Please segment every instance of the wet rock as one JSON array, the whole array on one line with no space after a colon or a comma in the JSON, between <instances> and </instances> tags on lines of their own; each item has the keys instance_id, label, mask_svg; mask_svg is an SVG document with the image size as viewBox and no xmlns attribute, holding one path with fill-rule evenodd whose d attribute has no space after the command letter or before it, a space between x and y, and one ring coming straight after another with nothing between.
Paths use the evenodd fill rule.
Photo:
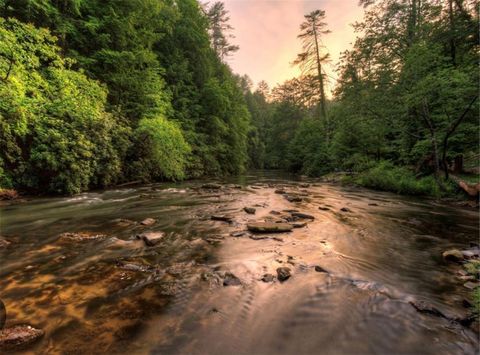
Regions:
<instances>
[{"instance_id":1,"label":"wet rock","mask_svg":"<svg viewBox=\"0 0 480 355\"><path fill-rule=\"evenodd\" d=\"M318 272L324 272L328 274L329 272L322 267L318 265L315 265L315 271Z\"/></svg>"},{"instance_id":2,"label":"wet rock","mask_svg":"<svg viewBox=\"0 0 480 355\"><path fill-rule=\"evenodd\" d=\"M302 219L309 219L314 220L315 218L314 216L307 214L299 212L293 212L290 214L294 217L296 217Z\"/></svg>"},{"instance_id":3,"label":"wet rock","mask_svg":"<svg viewBox=\"0 0 480 355\"><path fill-rule=\"evenodd\" d=\"M156 220L152 218L147 218L140 222L141 225L148 226L152 225L156 223Z\"/></svg>"},{"instance_id":4,"label":"wet rock","mask_svg":"<svg viewBox=\"0 0 480 355\"><path fill-rule=\"evenodd\" d=\"M166 233L160 232L146 232L148 233L143 233L135 236L138 239L143 240L146 245L151 247L156 245L164 238L165 234Z\"/></svg>"},{"instance_id":5,"label":"wet rock","mask_svg":"<svg viewBox=\"0 0 480 355\"><path fill-rule=\"evenodd\" d=\"M460 251L456 249L450 249L452 250L448 250L442 253L442 256L445 261L458 262L462 261L464 260L464 256L461 251Z\"/></svg>"},{"instance_id":6,"label":"wet rock","mask_svg":"<svg viewBox=\"0 0 480 355\"><path fill-rule=\"evenodd\" d=\"M340 211L345 212L351 212L351 210L349 209L350 208L344 207L340 209Z\"/></svg>"},{"instance_id":7,"label":"wet rock","mask_svg":"<svg viewBox=\"0 0 480 355\"><path fill-rule=\"evenodd\" d=\"M286 190L284 189L276 189L274 192L274 193L279 194L286 194Z\"/></svg>"},{"instance_id":8,"label":"wet rock","mask_svg":"<svg viewBox=\"0 0 480 355\"><path fill-rule=\"evenodd\" d=\"M378 204L376 203L370 203L367 205L372 206L378 206Z\"/></svg>"},{"instance_id":9,"label":"wet rock","mask_svg":"<svg viewBox=\"0 0 480 355\"><path fill-rule=\"evenodd\" d=\"M465 258L470 259L478 257L480 254L480 250L477 246L476 248L472 248L467 250L462 250L461 252Z\"/></svg>"},{"instance_id":10,"label":"wet rock","mask_svg":"<svg viewBox=\"0 0 480 355\"><path fill-rule=\"evenodd\" d=\"M240 237L247 236L249 233L246 231L235 231L237 232L232 232L230 235L233 237Z\"/></svg>"},{"instance_id":11,"label":"wet rock","mask_svg":"<svg viewBox=\"0 0 480 355\"><path fill-rule=\"evenodd\" d=\"M120 227L126 227L131 226L136 224L136 222L128 219L120 218L115 220L114 219L115 224Z\"/></svg>"},{"instance_id":12,"label":"wet rock","mask_svg":"<svg viewBox=\"0 0 480 355\"><path fill-rule=\"evenodd\" d=\"M29 325L17 325L12 327L4 329L0 331L0 349L5 350L16 350L24 348L29 345L40 339L44 335L44 331L40 329L37 329Z\"/></svg>"},{"instance_id":13,"label":"wet rock","mask_svg":"<svg viewBox=\"0 0 480 355\"><path fill-rule=\"evenodd\" d=\"M65 232L67 233L62 233L59 237L60 241L75 242L82 242L87 241L102 240L106 238L107 238L107 236L103 234L99 234L88 232Z\"/></svg>"},{"instance_id":14,"label":"wet rock","mask_svg":"<svg viewBox=\"0 0 480 355\"><path fill-rule=\"evenodd\" d=\"M252 207L244 207L243 211L244 210L247 214L254 214L256 213L256 209Z\"/></svg>"},{"instance_id":15,"label":"wet rock","mask_svg":"<svg viewBox=\"0 0 480 355\"><path fill-rule=\"evenodd\" d=\"M285 195L286 200L290 202L301 202L303 201L302 197L294 195Z\"/></svg>"},{"instance_id":16,"label":"wet rock","mask_svg":"<svg viewBox=\"0 0 480 355\"><path fill-rule=\"evenodd\" d=\"M4 238L0 236L0 249L3 248L4 248L10 245L11 243L11 242Z\"/></svg>"},{"instance_id":17,"label":"wet rock","mask_svg":"<svg viewBox=\"0 0 480 355\"><path fill-rule=\"evenodd\" d=\"M409 302L418 312L423 313L430 314L436 316L446 318L444 314L439 310L431 305L423 301L411 301Z\"/></svg>"},{"instance_id":18,"label":"wet rock","mask_svg":"<svg viewBox=\"0 0 480 355\"><path fill-rule=\"evenodd\" d=\"M303 223L292 223L294 229L295 228L302 228L306 226L308 224L305 222L301 222Z\"/></svg>"},{"instance_id":19,"label":"wet rock","mask_svg":"<svg viewBox=\"0 0 480 355\"><path fill-rule=\"evenodd\" d=\"M144 264L127 262L121 261L117 261L116 266L124 270L130 271L141 272L151 272L155 270L154 266Z\"/></svg>"},{"instance_id":20,"label":"wet rock","mask_svg":"<svg viewBox=\"0 0 480 355\"><path fill-rule=\"evenodd\" d=\"M6 309L5 305L1 299L0 301L0 330L3 329L4 326L6 321Z\"/></svg>"},{"instance_id":21,"label":"wet rock","mask_svg":"<svg viewBox=\"0 0 480 355\"><path fill-rule=\"evenodd\" d=\"M270 239L276 240L274 241L284 242L284 239L279 237L273 237Z\"/></svg>"},{"instance_id":22,"label":"wet rock","mask_svg":"<svg viewBox=\"0 0 480 355\"><path fill-rule=\"evenodd\" d=\"M236 286L241 285L241 280L232 273L230 272L226 272L225 275L223 282L223 286Z\"/></svg>"},{"instance_id":23,"label":"wet rock","mask_svg":"<svg viewBox=\"0 0 480 355\"><path fill-rule=\"evenodd\" d=\"M208 184L203 184L201 187L201 188L206 189L217 190L222 188L222 185L214 183L206 183Z\"/></svg>"},{"instance_id":24,"label":"wet rock","mask_svg":"<svg viewBox=\"0 0 480 355\"><path fill-rule=\"evenodd\" d=\"M260 240L269 239L269 237L264 235L250 235L249 238L253 240Z\"/></svg>"},{"instance_id":25,"label":"wet rock","mask_svg":"<svg viewBox=\"0 0 480 355\"><path fill-rule=\"evenodd\" d=\"M299 212L299 210L293 209L287 209L283 210L283 212L290 213L295 213Z\"/></svg>"},{"instance_id":26,"label":"wet rock","mask_svg":"<svg viewBox=\"0 0 480 355\"><path fill-rule=\"evenodd\" d=\"M475 282L469 281L467 282L463 285L463 286L471 290L476 289L474 288L480 287L480 282Z\"/></svg>"},{"instance_id":27,"label":"wet rock","mask_svg":"<svg viewBox=\"0 0 480 355\"><path fill-rule=\"evenodd\" d=\"M277 275L277 277L280 282L284 282L285 281L291 277L291 269L287 267L280 267L276 269Z\"/></svg>"},{"instance_id":28,"label":"wet rock","mask_svg":"<svg viewBox=\"0 0 480 355\"><path fill-rule=\"evenodd\" d=\"M302 188L306 188L310 187L310 184L308 183L300 183L298 186Z\"/></svg>"},{"instance_id":29,"label":"wet rock","mask_svg":"<svg viewBox=\"0 0 480 355\"><path fill-rule=\"evenodd\" d=\"M266 273L268 274L264 274L261 279L262 281L267 283L272 282L273 282L275 278L276 277L272 274Z\"/></svg>"},{"instance_id":30,"label":"wet rock","mask_svg":"<svg viewBox=\"0 0 480 355\"><path fill-rule=\"evenodd\" d=\"M269 212L270 214L275 215L281 215L281 213L275 210L273 210Z\"/></svg>"},{"instance_id":31,"label":"wet rock","mask_svg":"<svg viewBox=\"0 0 480 355\"><path fill-rule=\"evenodd\" d=\"M257 190L262 189L262 186L255 185L251 185L250 188L252 189L256 189Z\"/></svg>"},{"instance_id":32,"label":"wet rock","mask_svg":"<svg viewBox=\"0 0 480 355\"><path fill-rule=\"evenodd\" d=\"M247 224L247 227L249 231L256 233L278 233L287 232L291 231L293 227L291 224L285 223L281 223L261 222L254 222L256 223L251 223Z\"/></svg>"},{"instance_id":33,"label":"wet rock","mask_svg":"<svg viewBox=\"0 0 480 355\"><path fill-rule=\"evenodd\" d=\"M321 206L320 205L319 210L325 211L329 211L331 209L327 207L323 207Z\"/></svg>"},{"instance_id":34,"label":"wet rock","mask_svg":"<svg viewBox=\"0 0 480 355\"><path fill-rule=\"evenodd\" d=\"M227 223L231 223L233 220L232 216L224 215L212 215L211 218L211 220L227 222Z\"/></svg>"}]
</instances>

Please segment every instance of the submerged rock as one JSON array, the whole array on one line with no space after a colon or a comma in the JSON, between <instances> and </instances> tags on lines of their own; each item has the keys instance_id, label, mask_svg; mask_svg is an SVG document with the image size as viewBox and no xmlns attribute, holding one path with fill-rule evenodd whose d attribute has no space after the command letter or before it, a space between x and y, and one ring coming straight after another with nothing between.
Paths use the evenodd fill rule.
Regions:
<instances>
[{"instance_id":1,"label":"submerged rock","mask_svg":"<svg viewBox=\"0 0 480 355\"><path fill-rule=\"evenodd\" d=\"M458 262L464 260L464 256L461 251L460 251L456 249L452 249L444 252L442 254L443 259L447 261Z\"/></svg>"},{"instance_id":2,"label":"submerged rock","mask_svg":"<svg viewBox=\"0 0 480 355\"><path fill-rule=\"evenodd\" d=\"M262 281L267 283L269 282L273 282L275 278L276 277L272 274L269 273L265 274L264 274L261 279Z\"/></svg>"},{"instance_id":3,"label":"submerged rock","mask_svg":"<svg viewBox=\"0 0 480 355\"><path fill-rule=\"evenodd\" d=\"M292 230L294 226L288 223L282 223L260 222L254 222L256 223L251 223L247 224L247 228L252 232L259 233L277 233L288 232Z\"/></svg>"},{"instance_id":4,"label":"submerged rock","mask_svg":"<svg viewBox=\"0 0 480 355\"><path fill-rule=\"evenodd\" d=\"M306 222L303 222L299 223L292 223L294 229L295 228L302 228L306 226L307 224Z\"/></svg>"},{"instance_id":5,"label":"submerged rock","mask_svg":"<svg viewBox=\"0 0 480 355\"><path fill-rule=\"evenodd\" d=\"M294 217L302 219L310 219L314 220L315 218L314 216L307 214L299 212L293 212L290 214Z\"/></svg>"},{"instance_id":6,"label":"submerged rock","mask_svg":"<svg viewBox=\"0 0 480 355\"><path fill-rule=\"evenodd\" d=\"M431 305L423 301L412 301L408 302L419 312L421 313L425 313L440 317L446 318L444 314L439 310Z\"/></svg>"},{"instance_id":7,"label":"submerged rock","mask_svg":"<svg viewBox=\"0 0 480 355\"><path fill-rule=\"evenodd\" d=\"M276 269L277 275L278 280L281 282L285 281L291 277L291 269L287 267L280 267Z\"/></svg>"},{"instance_id":8,"label":"submerged rock","mask_svg":"<svg viewBox=\"0 0 480 355\"><path fill-rule=\"evenodd\" d=\"M329 272L320 266L318 265L316 265L315 268L314 268L316 272L326 273L330 273Z\"/></svg>"},{"instance_id":9,"label":"submerged rock","mask_svg":"<svg viewBox=\"0 0 480 355\"><path fill-rule=\"evenodd\" d=\"M294 195L284 195L287 201L292 202L301 202L303 201L302 197Z\"/></svg>"},{"instance_id":10,"label":"submerged rock","mask_svg":"<svg viewBox=\"0 0 480 355\"><path fill-rule=\"evenodd\" d=\"M220 221L222 221L230 223L233 221L233 217L232 216L224 215L212 215L211 218L211 220Z\"/></svg>"},{"instance_id":11,"label":"submerged rock","mask_svg":"<svg viewBox=\"0 0 480 355\"><path fill-rule=\"evenodd\" d=\"M101 240L107 238L107 236L103 234L98 234L90 232L65 232L67 233L62 233L59 237L60 241L77 242L90 241L97 240Z\"/></svg>"},{"instance_id":12,"label":"submerged rock","mask_svg":"<svg viewBox=\"0 0 480 355\"><path fill-rule=\"evenodd\" d=\"M139 239L143 240L146 245L149 246L154 246L158 244L164 237L166 233L160 232L150 232L146 233L143 233L135 236L138 240Z\"/></svg>"},{"instance_id":13,"label":"submerged rock","mask_svg":"<svg viewBox=\"0 0 480 355\"><path fill-rule=\"evenodd\" d=\"M154 266L144 264L136 263L131 262L117 261L116 265L120 268L128 271L143 272L151 272L155 270Z\"/></svg>"},{"instance_id":14,"label":"submerged rock","mask_svg":"<svg viewBox=\"0 0 480 355\"><path fill-rule=\"evenodd\" d=\"M201 186L201 188L206 189L208 189L217 190L222 188L222 185L215 183L206 183Z\"/></svg>"},{"instance_id":15,"label":"submerged rock","mask_svg":"<svg viewBox=\"0 0 480 355\"><path fill-rule=\"evenodd\" d=\"M331 209L327 207L320 206L319 209L320 210L324 211L328 211Z\"/></svg>"},{"instance_id":16,"label":"submerged rock","mask_svg":"<svg viewBox=\"0 0 480 355\"><path fill-rule=\"evenodd\" d=\"M256 213L256 209L252 207L244 207L243 210L248 214L254 214Z\"/></svg>"},{"instance_id":17,"label":"submerged rock","mask_svg":"<svg viewBox=\"0 0 480 355\"><path fill-rule=\"evenodd\" d=\"M4 248L11 244L11 242L4 238L0 236L0 248Z\"/></svg>"},{"instance_id":18,"label":"submerged rock","mask_svg":"<svg viewBox=\"0 0 480 355\"><path fill-rule=\"evenodd\" d=\"M23 348L33 343L39 339L44 335L44 331L40 329L37 329L29 325L17 325L12 327L0 330L0 349L7 350L15 350Z\"/></svg>"},{"instance_id":19,"label":"submerged rock","mask_svg":"<svg viewBox=\"0 0 480 355\"><path fill-rule=\"evenodd\" d=\"M156 223L156 220L152 218L147 218L140 222L141 225L148 226L152 225Z\"/></svg>"},{"instance_id":20,"label":"submerged rock","mask_svg":"<svg viewBox=\"0 0 480 355\"><path fill-rule=\"evenodd\" d=\"M235 231L237 232L232 232L230 235L233 237L240 237L248 235L248 232L246 231Z\"/></svg>"},{"instance_id":21,"label":"submerged rock","mask_svg":"<svg viewBox=\"0 0 480 355\"><path fill-rule=\"evenodd\" d=\"M240 279L230 272L226 272L225 275L223 282L223 286L236 286L241 285L241 283Z\"/></svg>"},{"instance_id":22,"label":"submerged rock","mask_svg":"<svg viewBox=\"0 0 480 355\"><path fill-rule=\"evenodd\" d=\"M274 192L274 193L279 194L286 194L286 190L284 189L276 189Z\"/></svg>"},{"instance_id":23,"label":"submerged rock","mask_svg":"<svg viewBox=\"0 0 480 355\"><path fill-rule=\"evenodd\" d=\"M340 211L345 212L351 212L351 210L349 209L350 208L344 207L340 209Z\"/></svg>"}]
</instances>

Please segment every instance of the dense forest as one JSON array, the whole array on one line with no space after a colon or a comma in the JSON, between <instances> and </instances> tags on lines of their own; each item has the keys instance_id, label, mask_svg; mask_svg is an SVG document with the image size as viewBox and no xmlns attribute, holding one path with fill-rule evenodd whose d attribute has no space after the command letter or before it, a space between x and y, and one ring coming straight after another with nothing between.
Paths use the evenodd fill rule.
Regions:
<instances>
[{"instance_id":1,"label":"dense forest","mask_svg":"<svg viewBox=\"0 0 480 355\"><path fill-rule=\"evenodd\" d=\"M328 14L321 10L307 14L298 31L303 50L292 63L301 67L303 74L272 89L263 81L254 89L249 77L234 74L225 60L239 48L232 44L228 13L222 3L202 4L194 0L0 0L0 186L32 192L71 193L133 181L154 181L237 174L248 168L284 169L313 176L347 170L358 184L405 193L439 194L450 189L449 172L462 157L470 157L473 165L478 166L478 1L362 0L360 5L365 7L364 21L354 24L358 37L352 49L345 52L337 66L339 80L331 96L327 91L329 55L321 39L328 34Z\"/></svg>"}]
</instances>

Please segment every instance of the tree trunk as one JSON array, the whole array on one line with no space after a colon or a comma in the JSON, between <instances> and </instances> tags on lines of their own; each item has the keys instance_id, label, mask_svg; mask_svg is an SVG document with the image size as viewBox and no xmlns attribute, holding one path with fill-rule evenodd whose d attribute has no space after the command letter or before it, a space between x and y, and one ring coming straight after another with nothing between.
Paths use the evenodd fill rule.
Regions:
<instances>
[{"instance_id":1,"label":"tree trunk","mask_svg":"<svg viewBox=\"0 0 480 355\"><path fill-rule=\"evenodd\" d=\"M456 66L456 56L455 35L455 26L454 21L453 4L453 0L449 0L449 15L450 35L450 54L452 62L453 65Z\"/></svg>"}]
</instances>

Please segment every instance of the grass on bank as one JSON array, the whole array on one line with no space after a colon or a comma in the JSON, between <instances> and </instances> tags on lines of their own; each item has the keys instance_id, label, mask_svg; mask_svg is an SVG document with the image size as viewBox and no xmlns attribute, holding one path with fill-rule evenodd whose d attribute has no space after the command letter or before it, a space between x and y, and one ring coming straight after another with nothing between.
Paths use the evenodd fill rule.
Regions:
<instances>
[{"instance_id":1,"label":"grass on bank","mask_svg":"<svg viewBox=\"0 0 480 355\"><path fill-rule=\"evenodd\" d=\"M410 195L440 197L453 196L457 194L457 188L454 182L450 181L443 181L444 185L444 190L440 189L433 176L428 176L417 178L414 172L406 167L395 166L391 162L385 161L381 161L377 165L360 172L356 175L346 176L341 181L345 183L353 183L365 187L383 191L387 191L405 195Z\"/></svg>"}]
</instances>

